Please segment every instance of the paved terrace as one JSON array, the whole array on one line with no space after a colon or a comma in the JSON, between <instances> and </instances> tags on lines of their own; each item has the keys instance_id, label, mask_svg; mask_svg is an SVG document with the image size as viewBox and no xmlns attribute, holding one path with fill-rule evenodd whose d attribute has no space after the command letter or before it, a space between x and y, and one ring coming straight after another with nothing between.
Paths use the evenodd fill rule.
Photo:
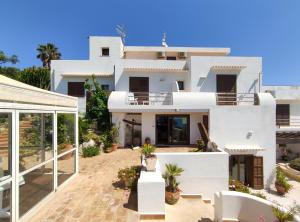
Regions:
<instances>
[{"instance_id":1,"label":"paved terrace","mask_svg":"<svg viewBox=\"0 0 300 222\"><path fill-rule=\"evenodd\" d=\"M116 151L108 154L102 154L92 158L80 158L80 171L78 176L70 183L57 193L54 198L43 207L30 221L33 222L71 222L98 222L102 221L109 222L121 222L126 221L131 222L135 222L139 221L139 216L137 212L136 194L129 191L116 188L116 183L118 170L125 167L140 164L140 150L120 149ZM200 221L207 222L212 221L213 209L210 204L206 204L200 199L191 199L181 198L177 205L174 206L166 205L166 221L182 221L182 218L187 221ZM178 147L176 148L159 148L157 152L181 152L190 150L191 148ZM157 220L147 220L148 222Z\"/></svg>"}]
</instances>

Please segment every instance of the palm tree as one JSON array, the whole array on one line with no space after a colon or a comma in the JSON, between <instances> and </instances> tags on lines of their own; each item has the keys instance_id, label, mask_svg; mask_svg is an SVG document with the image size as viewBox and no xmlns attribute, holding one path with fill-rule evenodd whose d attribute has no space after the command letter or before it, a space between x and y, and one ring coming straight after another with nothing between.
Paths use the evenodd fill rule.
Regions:
<instances>
[{"instance_id":1,"label":"palm tree","mask_svg":"<svg viewBox=\"0 0 300 222\"><path fill-rule=\"evenodd\" d=\"M61 54L58 49L55 45L51 43L47 43L46 45L42 45L40 44L37 49L38 53L37 58L41 60L44 68L50 69L51 65L51 60L56 60L61 58Z\"/></svg>"},{"instance_id":2,"label":"palm tree","mask_svg":"<svg viewBox=\"0 0 300 222\"><path fill-rule=\"evenodd\" d=\"M164 175L163 176L166 181L166 190L170 192L176 192L178 190L178 186L179 184L176 179L176 177L180 176L181 174L184 170L176 165L177 164L166 164L166 171Z\"/></svg>"}]
</instances>

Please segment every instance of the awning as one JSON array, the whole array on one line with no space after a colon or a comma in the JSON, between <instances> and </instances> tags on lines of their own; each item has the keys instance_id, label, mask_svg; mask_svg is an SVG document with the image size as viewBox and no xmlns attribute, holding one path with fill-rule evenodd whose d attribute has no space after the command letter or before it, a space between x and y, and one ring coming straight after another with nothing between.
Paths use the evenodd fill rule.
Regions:
<instances>
[{"instance_id":1,"label":"awning","mask_svg":"<svg viewBox=\"0 0 300 222\"><path fill-rule=\"evenodd\" d=\"M257 145L226 145L224 150L230 154L255 154L256 152L265 150L265 149Z\"/></svg>"},{"instance_id":2,"label":"awning","mask_svg":"<svg viewBox=\"0 0 300 222\"><path fill-rule=\"evenodd\" d=\"M210 71L213 73L220 74L234 74L239 73L242 69L246 68L246 66L234 65L215 65L217 66L212 66Z\"/></svg>"},{"instance_id":3,"label":"awning","mask_svg":"<svg viewBox=\"0 0 300 222\"><path fill-rule=\"evenodd\" d=\"M300 143L300 132L298 131L281 131L276 133L276 143L279 144L291 144Z\"/></svg>"},{"instance_id":4,"label":"awning","mask_svg":"<svg viewBox=\"0 0 300 222\"><path fill-rule=\"evenodd\" d=\"M94 75L96 77L108 77L113 76L114 73L112 72L103 72L99 73L93 72L88 73L84 72L78 73L73 72L71 73L62 73L62 76L69 77L90 77Z\"/></svg>"}]
</instances>

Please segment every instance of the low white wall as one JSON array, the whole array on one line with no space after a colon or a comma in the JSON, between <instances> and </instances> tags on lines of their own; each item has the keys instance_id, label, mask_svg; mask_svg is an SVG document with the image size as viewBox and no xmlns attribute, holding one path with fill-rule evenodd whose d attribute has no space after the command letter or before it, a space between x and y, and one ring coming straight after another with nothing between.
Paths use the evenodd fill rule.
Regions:
<instances>
[{"instance_id":1,"label":"low white wall","mask_svg":"<svg viewBox=\"0 0 300 222\"><path fill-rule=\"evenodd\" d=\"M138 212L143 215L164 215L165 213L165 182L164 180L159 173L155 172L148 172L142 171L140 177L138 181Z\"/></svg>"},{"instance_id":2,"label":"low white wall","mask_svg":"<svg viewBox=\"0 0 300 222\"><path fill-rule=\"evenodd\" d=\"M245 222L262 221L267 221L265 222L273 221L277 221L273 214L272 210L272 206L276 206L271 202L263 199L252 195L239 192L229 191L223 191L215 194L215 221L220 222L224 220L237 220ZM294 222L295 221L299 221L299 218L295 218Z\"/></svg>"},{"instance_id":3,"label":"low white wall","mask_svg":"<svg viewBox=\"0 0 300 222\"><path fill-rule=\"evenodd\" d=\"M206 153L156 153L157 159L157 171L159 171L163 174L165 171L165 164L175 164L179 167L183 168L184 170L183 174L177 179L180 183L179 187L182 191L182 195L201 195L204 200L210 200L213 202L214 193L220 191L228 189L229 173L228 153L224 152L210 152Z\"/></svg>"}]
</instances>

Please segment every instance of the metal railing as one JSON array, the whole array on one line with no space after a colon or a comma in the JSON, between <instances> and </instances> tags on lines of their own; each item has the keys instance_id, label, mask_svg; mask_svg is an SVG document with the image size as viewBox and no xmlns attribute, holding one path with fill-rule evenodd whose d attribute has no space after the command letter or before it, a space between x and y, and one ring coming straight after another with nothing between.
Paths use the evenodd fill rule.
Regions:
<instances>
[{"instance_id":1,"label":"metal railing","mask_svg":"<svg viewBox=\"0 0 300 222\"><path fill-rule=\"evenodd\" d=\"M216 93L217 105L259 105L259 102L258 97L256 93Z\"/></svg>"},{"instance_id":2,"label":"metal railing","mask_svg":"<svg viewBox=\"0 0 300 222\"><path fill-rule=\"evenodd\" d=\"M299 127L300 129L300 117L298 118L276 118L276 125L278 128L291 127Z\"/></svg>"},{"instance_id":3,"label":"metal railing","mask_svg":"<svg viewBox=\"0 0 300 222\"><path fill-rule=\"evenodd\" d=\"M172 93L170 92L129 92L128 94L127 101L129 105L173 105L173 100Z\"/></svg>"}]
</instances>

